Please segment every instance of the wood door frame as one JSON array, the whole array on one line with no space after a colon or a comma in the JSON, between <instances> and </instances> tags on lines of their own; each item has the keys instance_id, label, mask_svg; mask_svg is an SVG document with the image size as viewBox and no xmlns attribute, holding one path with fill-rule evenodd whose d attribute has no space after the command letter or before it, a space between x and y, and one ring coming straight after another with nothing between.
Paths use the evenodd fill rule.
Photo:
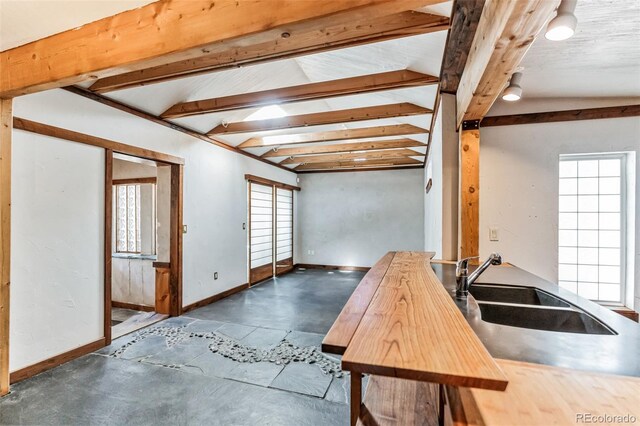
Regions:
<instances>
[{"instance_id":1,"label":"wood door frame","mask_svg":"<svg viewBox=\"0 0 640 426\"><path fill-rule=\"evenodd\" d=\"M158 157L158 152L149 157L138 156L140 158L153 161L160 167L171 167L170 197L171 201L169 251L170 255L169 264L170 273L169 290L170 316L178 316L182 314L183 239L183 187L184 167L183 162L158 161L151 157ZM105 267L104 274L104 327L105 345L109 345L112 339L111 332L112 274L112 263L113 249L112 245L113 215L113 167L114 149L105 149L105 222L104 263ZM125 152L123 154L130 155Z\"/></svg>"}]
</instances>

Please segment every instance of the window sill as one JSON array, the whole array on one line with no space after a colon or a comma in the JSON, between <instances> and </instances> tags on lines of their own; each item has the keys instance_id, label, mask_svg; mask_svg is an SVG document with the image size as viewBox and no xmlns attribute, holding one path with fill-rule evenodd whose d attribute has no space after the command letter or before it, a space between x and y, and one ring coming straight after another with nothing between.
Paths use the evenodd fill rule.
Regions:
<instances>
[{"instance_id":1,"label":"window sill","mask_svg":"<svg viewBox=\"0 0 640 426\"><path fill-rule=\"evenodd\" d=\"M157 256L155 255L130 254L128 253L113 253L112 256L114 258L130 259L147 260L157 261Z\"/></svg>"}]
</instances>

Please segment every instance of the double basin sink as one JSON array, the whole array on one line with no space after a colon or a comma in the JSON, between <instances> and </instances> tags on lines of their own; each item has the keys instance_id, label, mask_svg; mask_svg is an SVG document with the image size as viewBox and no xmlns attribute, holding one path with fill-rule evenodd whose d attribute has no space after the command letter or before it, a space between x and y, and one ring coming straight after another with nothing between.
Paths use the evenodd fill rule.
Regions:
<instances>
[{"instance_id":1,"label":"double basin sink","mask_svg":"<svg viewBox=\"0 0 640 426\"><path fill-rule=\"evenodd\" d=\"M468 292L477 300L482 320L492 323L516 327L549 331L572 333L604 335L612 335L616 334L613 330L593 316L560 298L537 288L529 287L498 284L473 284Z\"/></svg>"}]
</instances>

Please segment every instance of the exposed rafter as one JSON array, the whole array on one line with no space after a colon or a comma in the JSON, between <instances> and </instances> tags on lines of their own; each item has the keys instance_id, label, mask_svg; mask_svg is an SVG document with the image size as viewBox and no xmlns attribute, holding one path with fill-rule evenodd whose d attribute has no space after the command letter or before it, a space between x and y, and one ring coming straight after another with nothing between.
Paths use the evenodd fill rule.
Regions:
<instances>
[{"instance_id":1,"label":"exposed rafter","mask_svg":"<svg viewBox=\"0 0 640 426\"><path fill-rule=\"evenodd\" d=\"M407 166L405 165L421 166L422 162L409 157L401 157L403 158L387 159L379 159L360 161L342 161L319 163L302 164L294 168L295 171L316 170L341 169L353 169L373 167L392 166Z\"/></svg>"},{"instance_id":2,"label":"exposed rafter","mask_svg":"<svg viewBox=\"0 0 640 426\"><path fill-rule=\"evenodd\" d=\"M281 39L283 32L303 32L311 29L370 20L441 2L443 0L362 0L314 2L311 8L309 2L294 0L279 0L275 6L272 1L200 0L181 1L168 0L156 2L21 46L0 53L0 99L76 84L91 79L96 79L179 61L195 59L219 50L224 51Z\"/></svg>"},{"instance_id":3,"label":"exposed rafter","mask_svg":"<svg viewBox=\"0 0 640 426\"><path fill-rule=\"evenodd\" d=\"M458 126L464 121L482 119L498 97L539 33L551 17L561 0L522 0L516 1L486 0L457 93L457 122Z\"/></svg>"},{"instance_id":4,"label":"exposed rafter","mask_svg":"<svg viewBox=\"0 0 640 426\"><path fill-rule=\"evenodd\" d=\"M480 123L481 127L514 125L540 123L546 123L567 121L615 118L640 116L640 105L632 105L570 110L544 112L486 117Z\"/></svg>"},{"instance_id":5,"label":"exposed rafter","mask_svg":"<svg viewBox=\"0 0 640 426\"><path fill-rule=\"evenodd\" d=\"M409 149L404 148L402 149L395 149L379 151L370 151L358 153L326 154L290 157L282 161L280 164L284 165L293 164L301 164L318 163L338 161L346 161L360 159L383 159L409 157L421 157L425 154Z\"/></svg>"},{"instance_id":6,"label":"exposed rafter","mask_svg":"<svg viewBox=\"0 0 640 426\"><path fill-rule=\"evenodd\" d=\"M437 84L439 78L432 76L408 70L394 71L348 78L287 87L251 93L246 93L224 97L185 102L176 104L163 113L161 117L170 119L223 111L228 111L262 106L276 103L281 104L330 98L340 96L375 92L385 90Z\"/></svg>"},{"instance_id":7,"label":"exposed rafter","mask_svg":"<svg viewBox=\"0 0 640 426\"><path fill-rule=\"evenodd\" d=\"M370 138L422 134L427 134L428 130L408 124L403 124L399 125L392 125L343 130L309 133L283 135L251 138L239 145L238 148L244 148L285 145L322 142L342 140Z\"/></svg>"},{"instance_id":8,"label":"exposed rafter","mask_svg":"<svg viewBox=\"0 0 640 426\"><path fill-rule=\"evenodd\" d=\"M217 49L202 57L170 63L100 79L91 86L91 91L106 92L121 89L135 87L247 65L261 63L273 60L318 53L331 50L444 30L448 28L449 21L448 17L413 11L408 11L385 16L372 18L366 17L358 21L342 23L329 23L326 27L315 26L298 30L283 28L278 37L260 43L228 49Z\"/></svg>"},{"instance_id":9,"label":"exposed rafter","mask_svg":"<svg viewBox=\"0 0 640 426\"><path fill-rule=\"evenodd\" d=\"M210 131L209 135L244 133L249 132L256 132L312 126L353 122L410 116L428 114L433 113L431 109L422 107L409 103L394 104L316 113L292 116L274 119L237 122L219 125Z\"/></svg>"},{"instance_id":10,"label":"exposed rafter","mask_svg":"<svg viewBox=\"0 0 640 426\"><path fill-rule=\"evenodd\" d=\"M268 151L260 157L262 158L275 157L282 157L328 153L335 153L359 151L378 150L401 148L422 147L426 147L427 145L412 139L399 139L395 140L373 141L366 142L344 143L332 145L302 146L304 147L273 149Z\"/></svg>"}]
</instances>

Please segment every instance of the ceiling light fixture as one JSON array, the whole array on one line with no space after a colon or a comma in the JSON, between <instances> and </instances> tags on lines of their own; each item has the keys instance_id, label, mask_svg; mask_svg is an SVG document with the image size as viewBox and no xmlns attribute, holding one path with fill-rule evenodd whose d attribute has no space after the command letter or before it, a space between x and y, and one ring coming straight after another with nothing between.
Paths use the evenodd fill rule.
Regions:
<instances>
[{"instance_id":1,"label":"ceiling light fixture","mask_svg":"<svg viewBox=\"0 0 640 426\"><path fill-rule=\"evenodd\" d=\"M548 40L557 41L565 40L573 36L577 25L577 19L574 13L577 2L577 0L562 0L557 10L556 16L549 22L545 36Z\"/></svg>"},{"instance_id":2,"label":"ceiling light fixture","mask_svg":"<svg viewBox=\"0 0 640 426\"><path fill-rule=\"evenodd\" d=\"M522 76L522 72L516 72L512 74L509 85L504 91L502 97L503 100L513 102L511 101L516 101L520 99L522 95L522 89L520 83Z\"/></svg>"}]
</instances>

